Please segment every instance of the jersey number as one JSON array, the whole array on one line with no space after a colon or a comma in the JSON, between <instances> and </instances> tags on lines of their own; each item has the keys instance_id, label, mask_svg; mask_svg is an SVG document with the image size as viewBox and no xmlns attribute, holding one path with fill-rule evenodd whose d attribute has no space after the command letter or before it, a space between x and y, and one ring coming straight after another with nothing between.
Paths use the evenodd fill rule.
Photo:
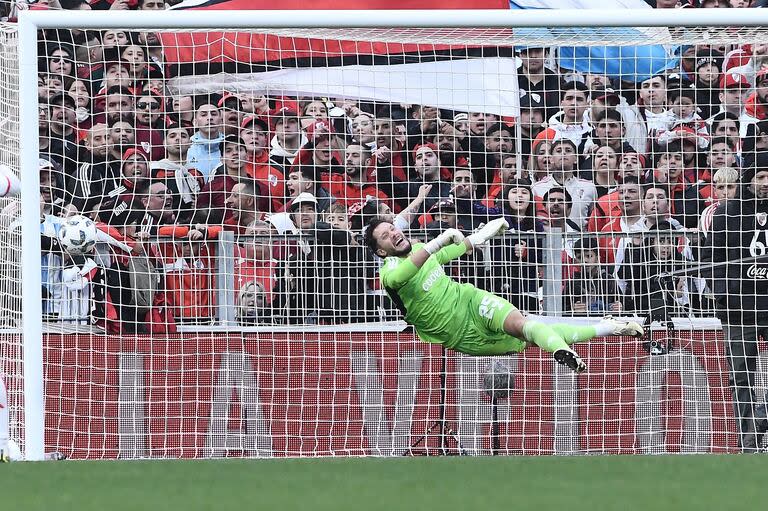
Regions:
<instances>
[{"instance_id":1,"label":"jersey number","mask_svg":"<svg viewBox=\"0 0 768 511\"><path fill-rule=\"evenodd\" d=\"M765 255L768 243L768 230L755 230L753 237L750 243L749 249L751 257L756 257L760 256ZM762 235L763 240L762 243L759 239Z\"/></svg>"},{"instance_id":2,"label":"jersey number","mask_svg":"<svg viewBox=\"0 0 768 511\"><path fill-rule=\"evenodd\" d=\"M478 310L480 316L489 319L493 319L493 316L496 310L500 309L502 304L499 299L485 296L482 300Z\"/></svg>"}]
</instances>

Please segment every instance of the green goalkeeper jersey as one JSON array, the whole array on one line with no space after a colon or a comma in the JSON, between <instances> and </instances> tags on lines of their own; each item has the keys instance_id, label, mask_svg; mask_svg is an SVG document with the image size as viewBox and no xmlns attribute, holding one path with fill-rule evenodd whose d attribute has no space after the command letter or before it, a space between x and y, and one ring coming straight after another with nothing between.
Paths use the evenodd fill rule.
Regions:
<instances>
[{"instance_id":1,"label":"green goalkeeper jersey","mask_svg":"<svg viewBox=\"0 0 768 511\"><path fill-rule=\"evenodd\" d=\"M449 245L431 256L418 270L408 257L387 257L380 273L380 279L386 291L403 313L407 322L415 327L420 337L427 342L443 344L446 348L453 348L460 340L459 334L465 321L468 296L476 289L468 284L460 284L445 274L442 265L466 253L466 246L462 243L458 245ZM413 244L413 253L421 248L424 244Z\"/></svg>"}]
</instances>

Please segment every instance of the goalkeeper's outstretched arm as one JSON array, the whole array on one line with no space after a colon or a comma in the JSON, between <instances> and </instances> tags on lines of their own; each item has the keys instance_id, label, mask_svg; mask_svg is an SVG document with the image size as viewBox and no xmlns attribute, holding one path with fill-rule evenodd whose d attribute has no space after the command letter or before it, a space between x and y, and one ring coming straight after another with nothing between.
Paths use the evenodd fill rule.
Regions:
<instances>
[{"instance_id":1,"label":"goalkeeper's outstretched arm","mask_svg":"<svg viewBox=\"0 0 768 511\"><path fill-rule=\"evenodd\" d=\"M441 264L464 254L472 246L467 244L462 233L455 229L447 229L446 231L427 243L420 249L412 252L395 270L385 273L383 283L387 287L397 289L401 287L417 273L431 255L435 254Z\"/></svg>"}]
</instances>

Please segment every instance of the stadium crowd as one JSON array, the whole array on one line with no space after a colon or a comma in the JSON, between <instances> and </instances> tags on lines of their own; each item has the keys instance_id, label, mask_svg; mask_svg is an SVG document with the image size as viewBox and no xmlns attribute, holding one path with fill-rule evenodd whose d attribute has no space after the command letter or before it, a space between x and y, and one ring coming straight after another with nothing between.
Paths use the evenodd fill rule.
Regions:
<instances>
[{"instance_id":1,"label":"stadium crowd","mask_svg":"<svg viewBox=\"0 0 768 511\"><path fill-rule=\"evenodd\" d=\"M173 94L166 85L181 69L167 65L156 32L103 31L47 31L39 49L41 215L44 253L45 312L53 319L96 322L116 332L170 329L176 323L215 321L224 267L234 274L233 301L239 323L332 323L390 318L393 308L379 288L376 276L380 262L359 243L367 221L377 216L389 217L415 239L426 240L450 226L469 232L494 217L505 216L512 227L510 234L448 268L454 276L500 294L525 311L542 310L546 232L563 232L561 309L569 314L674 312L691 315L709 307L707 281L692 276L660 277L695 261L708 258L706 240L716 208L726 200L756 192L767 175L743 170L768 168L768 45L682 47L679 66L635 84L559 68L555 48L523 47L500 49L517 58L521 113L519 120L482 112L445 111L429 105L406 105L338 98L271 96L224 90L196 96ZM94 255L69 255L59 246L55 234L64 219L80 213L94 219L103 235ZM164 9L168 4L153 0L123 1L41 0L32 6L73 9ZM749 1L701 1L699 7L744 7ZM226 234L231 232L230 266L222 265ZM677 3L658 0L659 9Z\"/></svg>"}]
</instances>

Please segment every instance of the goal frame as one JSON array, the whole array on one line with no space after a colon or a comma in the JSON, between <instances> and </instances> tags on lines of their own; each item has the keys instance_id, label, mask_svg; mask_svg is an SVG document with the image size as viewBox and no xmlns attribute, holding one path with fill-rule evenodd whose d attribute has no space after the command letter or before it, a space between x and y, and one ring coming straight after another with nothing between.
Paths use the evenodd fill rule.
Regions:
<instances>
[{"instance_id":1,"label":"goal frame","mask_svg":"<svg viewBox=\"0 0 768 511\"><path fill-rule=\"evenodd\" d=\"M370 17L370 11L350 10L328 11L167 11L163 12L119 11L20 11L18 23L20 72L19 106L20 110L20 169L23 176L21 208L22 224L22 317L25 459L31 461L44 460L44 381L41 276L40 265L30 261L40 261L38 153L37 76L38 70L37 31L41 29L110 29L132 27L144 29L209 29L214 30L265 29L424 28L502 28L585 27L725 27L732 26L755 27L768 25L768 9L669 10L657 11L649 8L636 10L611 9L607 10L400 10L382 10Z\"/></svg>"}]
</instances>

